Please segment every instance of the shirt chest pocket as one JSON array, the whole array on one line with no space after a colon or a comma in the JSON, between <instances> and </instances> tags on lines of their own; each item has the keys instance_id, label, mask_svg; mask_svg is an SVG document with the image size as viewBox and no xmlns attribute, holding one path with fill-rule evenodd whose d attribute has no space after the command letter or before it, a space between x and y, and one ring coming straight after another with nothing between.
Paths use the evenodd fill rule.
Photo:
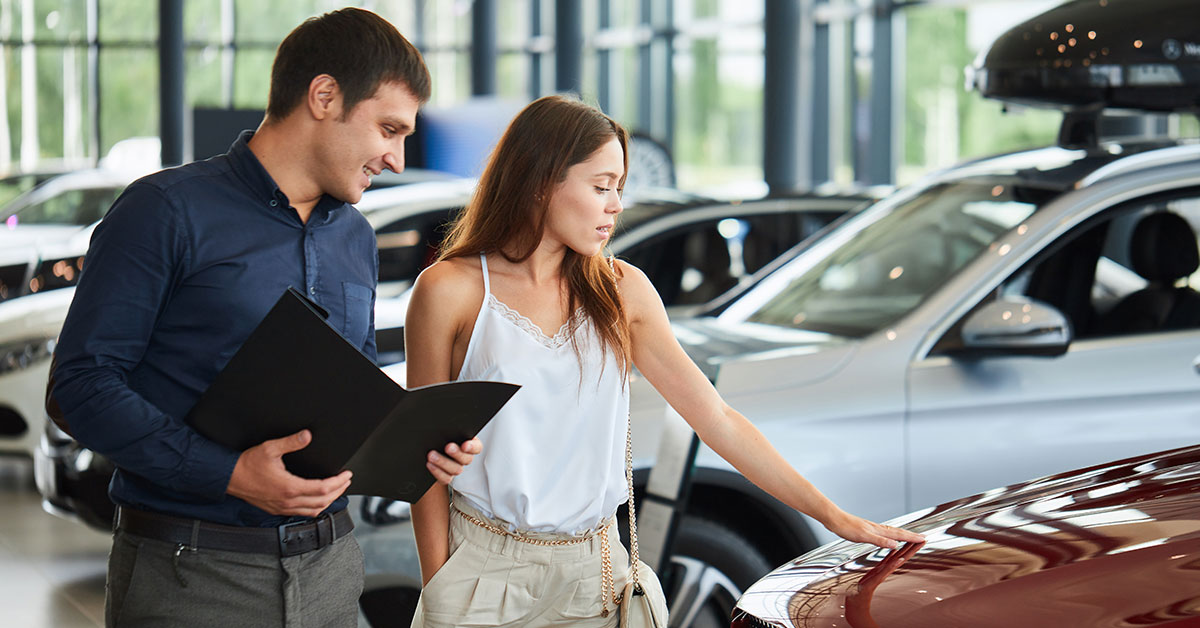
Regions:
<instances>
[{"instance_id":1,"label":"shirt chest pocket","mask_svg":"<svg viewBox=\"0 0 1200 628\"><path fill-rule=\"evenodd\" d=\"M364 345L370 324L373 291L369 287L350 282L343 282L345 315L345 319L342 332L345 338L357 347L361 348Z\"/></svg>"}]
</instances>

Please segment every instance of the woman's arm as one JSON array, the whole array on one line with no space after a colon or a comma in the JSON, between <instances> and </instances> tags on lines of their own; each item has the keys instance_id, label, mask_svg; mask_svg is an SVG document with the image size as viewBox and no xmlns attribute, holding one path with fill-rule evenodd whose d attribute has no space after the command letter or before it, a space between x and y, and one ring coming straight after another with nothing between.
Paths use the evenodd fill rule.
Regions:
<instances>
[{"instance_id":1,"label":"woman's arm","mask_svg":"<svg viewBox=\"0 0 1200 628\"><path fill-rule=\"evenodd\" d=\"M641 271L624 262L617 262L623 274L619 284L630 325L633 363L671 406L690 424L702 441L729 462L751 482L789 506L814 518L832 532L851 541L868 542L885 547L898 547L898 541L922 541L921 535L867 521L842 511L792 467L752 423L726 404L706 377L686 354L673 335L665 309L651 282Z\"/></svg>"},{"instance_id":2,"label":"woman's arm","mask_svg":"<svg viewBox=\"0 0 1200 628\"><path fill-rule=\"evenodd\" d=\"M405 334L407 385L411 388L450 381L457 341L464 330L469 334L470 326L468 320L473 321L468 303L482 303L482 296L473 294L455 260L439 262L425 270L415 283L405 322ZM427 583L449 557L449 494L444 483L450 478L438 476L436 463L437 452L430 452L430 469L439 479L422 498L412 505L412 520L419 557L423 584ZM478 440L468 441L478 446Z\"/></svg>"}]
</instances>

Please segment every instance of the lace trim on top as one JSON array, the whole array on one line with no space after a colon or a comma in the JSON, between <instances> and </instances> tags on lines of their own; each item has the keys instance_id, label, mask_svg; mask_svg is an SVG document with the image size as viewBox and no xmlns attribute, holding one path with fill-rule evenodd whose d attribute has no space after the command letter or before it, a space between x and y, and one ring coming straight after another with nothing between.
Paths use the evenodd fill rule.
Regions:
<instances>
[{"instance_id":1,"label":"lace trim on top","mask_svg":"<svg viewBox=\"0 0 1200 628\"><path fill-rule=\"evenodd\" d=\"M585 315L582 308L578 308L572 316L559 329L553 337L547 335L529 318L521 314L498 299L489 291L487 301L489 307L516 326L527 333L536 341L550 349L556 349L564 345L570 339Z\"/></svg>"}]
</instances>

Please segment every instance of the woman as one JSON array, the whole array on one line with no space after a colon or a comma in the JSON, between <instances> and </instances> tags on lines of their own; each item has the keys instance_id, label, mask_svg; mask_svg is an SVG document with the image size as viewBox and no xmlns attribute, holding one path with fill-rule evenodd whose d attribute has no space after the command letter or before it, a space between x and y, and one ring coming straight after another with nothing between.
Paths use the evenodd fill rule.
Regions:
<instances>
[{"instance_id":1,"label":"woman","mask_svg":"<svg viewBox=\"0 0 1200 628\"><path fill-rule=\"evenodd\" d=\"M761 488L845 538L890 547L922 537L844 513L790 467L750 422L727 405L674 339L663 305L649 280L636 267L602 255L621 208L620 193L628 165L625 129L596 109L567 97L549 96L531 103L513 120L491 156L472 199L447 238L439 260L416 281L406 325L408 385L421 386L453 379L492 379L524 386L480 434L485 450L452 484L453 496L434 488L412 507L424 588L413 625L614 626L617 620L614 597L624 587L629 561L613 527L613 515L628 494L624 472L628 408L627 374L634 365L695 430L702 440Z\"/></svg>"}]
</instances>

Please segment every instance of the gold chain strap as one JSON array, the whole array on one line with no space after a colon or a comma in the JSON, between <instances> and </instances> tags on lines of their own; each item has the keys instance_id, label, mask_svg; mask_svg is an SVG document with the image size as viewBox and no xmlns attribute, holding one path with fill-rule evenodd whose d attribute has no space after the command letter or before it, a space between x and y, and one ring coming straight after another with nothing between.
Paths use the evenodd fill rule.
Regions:
<instances>
[{"instance_id":1,"label":"gold chain strap","mask_svg":"<svg viewBox=\"0 0 1200 628\"><path fill-rule=\"evenodd\" d=\"M607 604L608 597L611 596L615 606L621 604L621 596L616 593L612 567L610 549L606 527L601 533L602 585L601 593L602 603L602 611L601 616L607 618L609 611Z\"/></svg>"},{"instance_id":2,"label":"gold chain strap","mask_svg":"<svg viewBox=\"0 0 1200 628\"><path fill-rule=\"evenodd\" d=\"M628 491L628 502L630 537L630 548L631 568L630 577L635 586L639 586L638 573L639 552L636 530L636 518L633 483L631 440L631 420L627 417L626 463L625 467ZM622 597L616 593L608 544L607 527L602 533L602 611L601 616L607 618L609 611L607 605L607 600L610 595L615 606L622 603ZM604 594L607 589L608 595Z\"/></svg>"},{"instance_id":3,"label":"gold chain strap","mask_svg":"<svg viewBox=\"0 0 1200 628\"><path fill-rule=\"evenodd\" d=\"M638 564L640 560L636 530L636 517L634 497L631 440L631 421L627 418L626 468L626 474L628 490L628 500L631 558L631 579L638 587Z\"/></svg>"},{"instance_id":4,"label":"gold chain strap","mask_svg":"<svg viewBox=\"0 0 1200 628\"><path fill-rule=\"evenodd\" d=\"M538 546L552 546L552 547L573 545L585 542L591 539L594 534L576 538L548 540L521 536L470 515L454 507L454 512L473 524L498 535L510 537L520 542Z\"/></svg>"}]
</instances>

